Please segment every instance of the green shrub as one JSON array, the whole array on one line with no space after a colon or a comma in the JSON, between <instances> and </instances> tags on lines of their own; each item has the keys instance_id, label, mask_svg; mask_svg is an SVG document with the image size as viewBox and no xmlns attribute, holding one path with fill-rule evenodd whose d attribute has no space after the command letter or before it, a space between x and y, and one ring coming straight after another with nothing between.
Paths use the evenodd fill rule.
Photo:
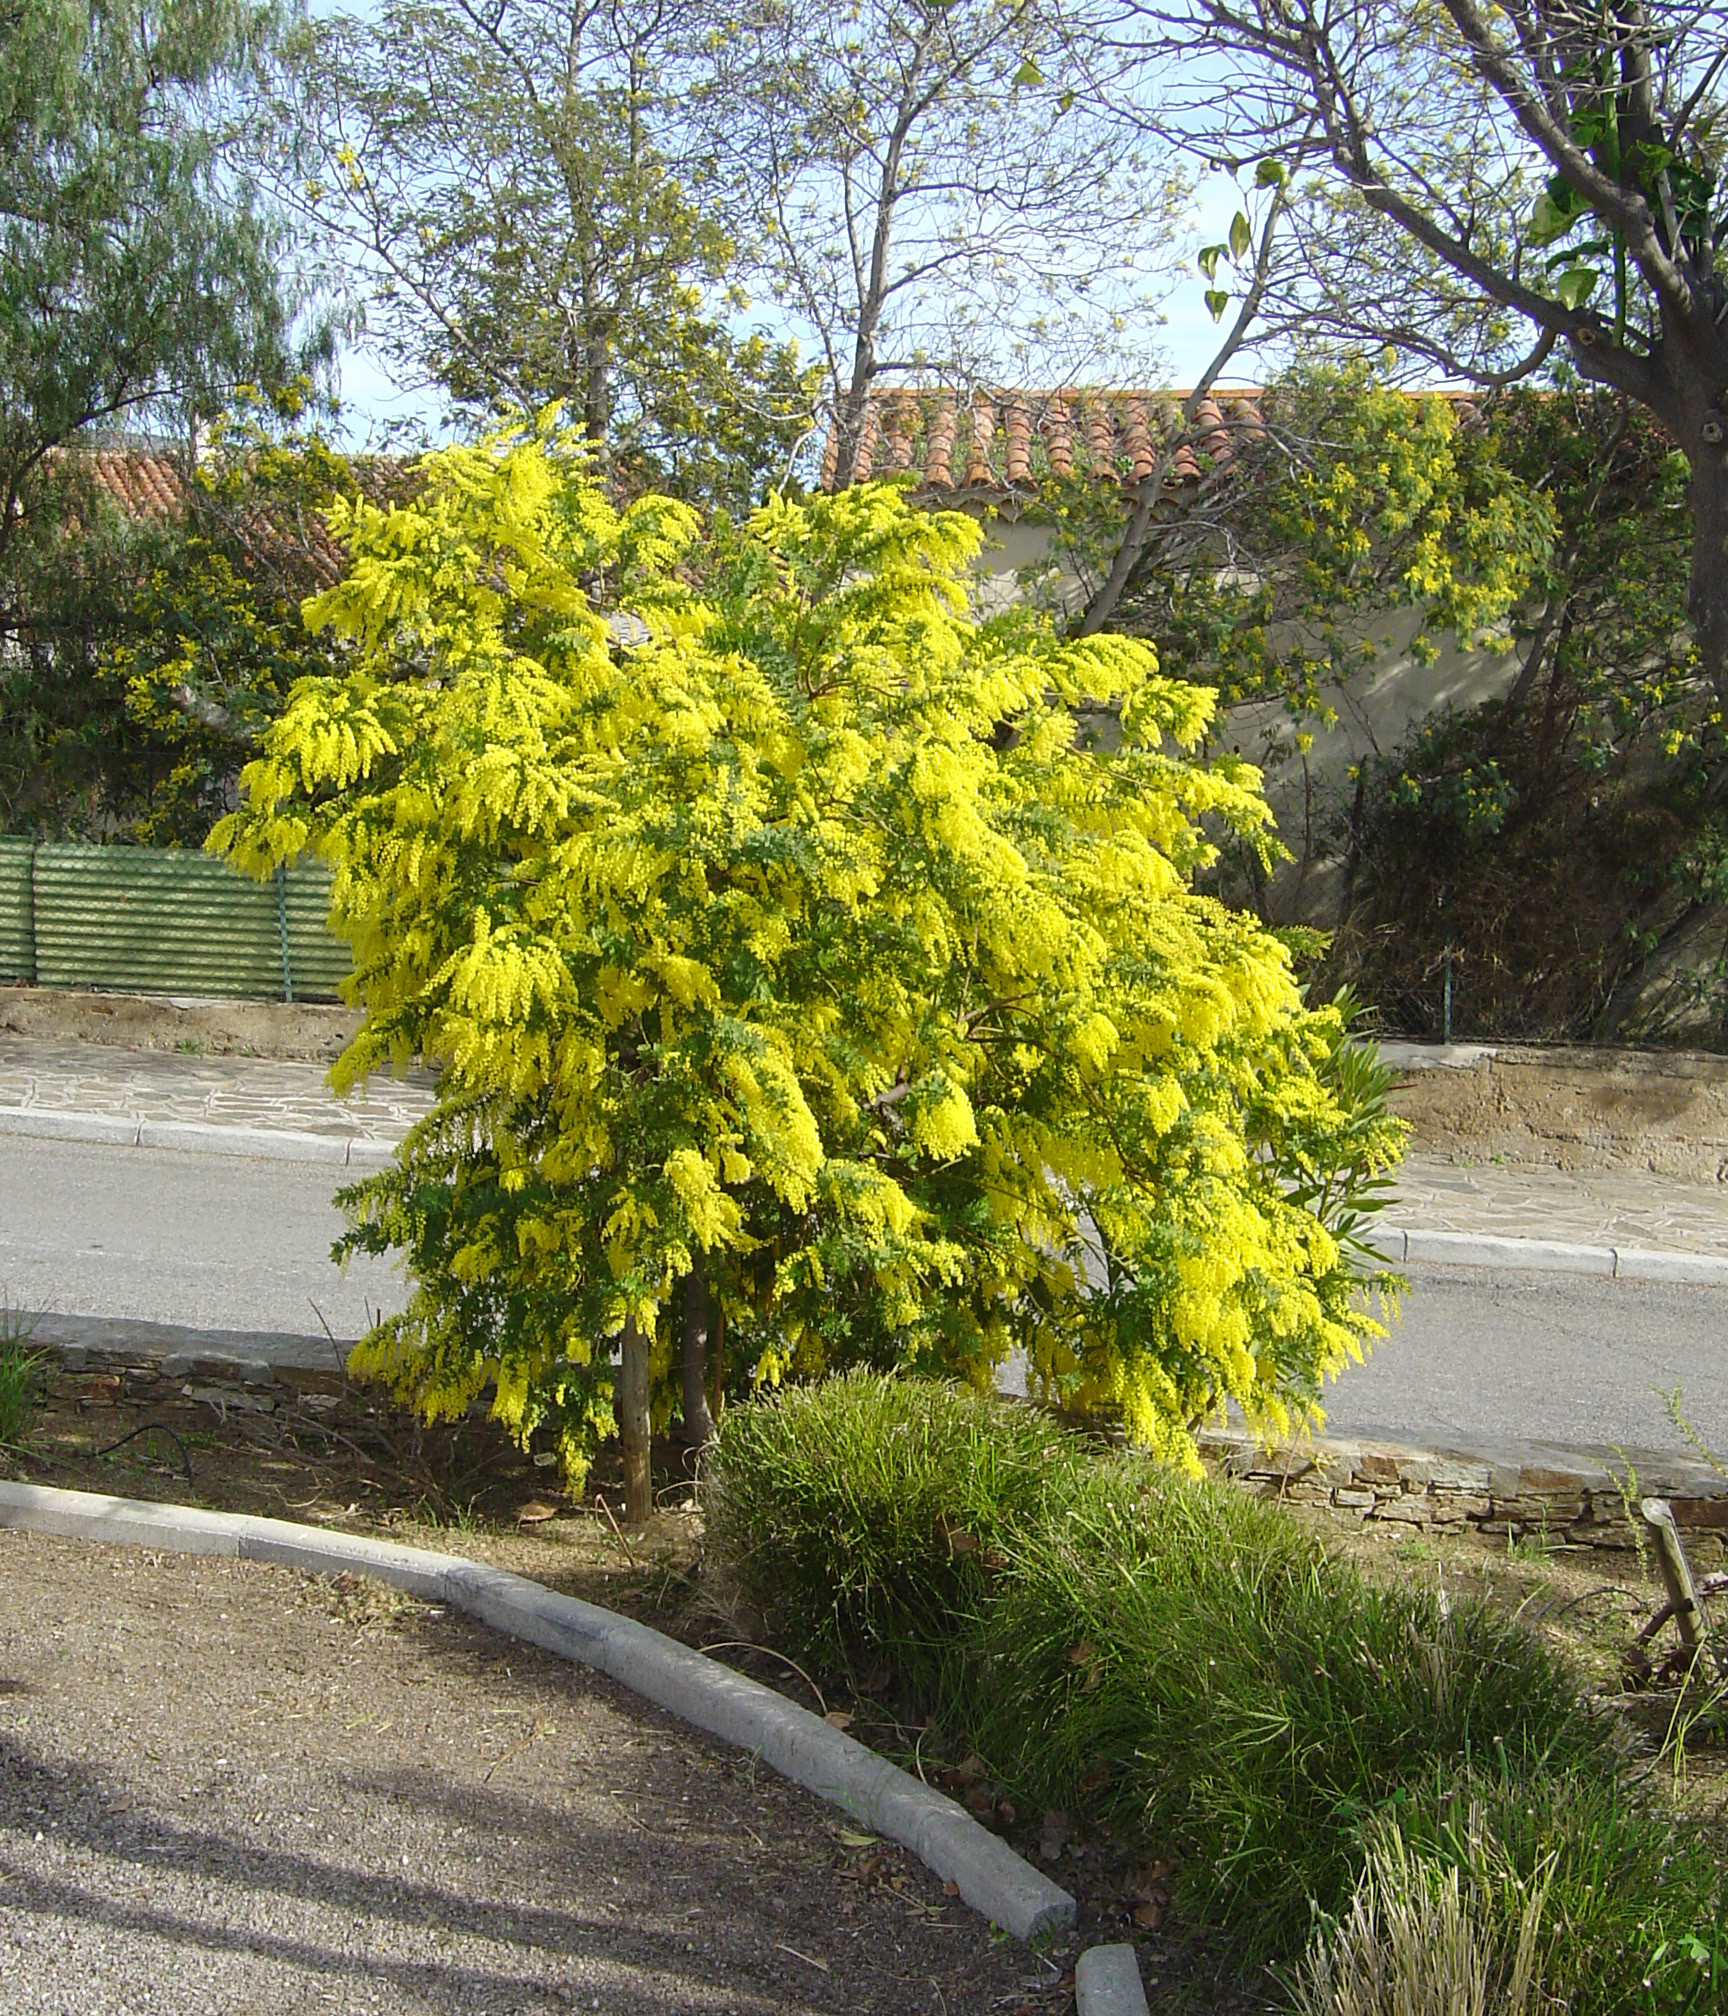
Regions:
<instances>
[{"instance_id":1,"label":"green shrub","mask_svg":"<svg viewBox=\"0 0 1728 2016\"><path fill-rule=\"evenodd\" d=\"M1348 1924L1370 1852L1393 1824L1430 1881L1462 1868L1470 1935L1503 1960L1515 1951L1527 1897L1542 1882L1553 1957L1544 1985L1577 2011L1701 2010L1723 1906L1723 1875L1705 1837L1678 1825L1627 1788L1619 1730L1589 1707L1569 1664L1519 1623L1482 1606L1446 1610L1430 1591L1373 1586L1282 1511L1228 1487L1188 1483L1135 1454L1103 1454L1030 1411L929 1384L856 1376L732 1410L721 1432L710 1540L782 1643L835 1669L887 1663L1024 1800L1135 1828L1151 1850L1177 1856L1177 1897L1190 1920L1225 1929L1245 1958L1294 1961L1316 1926ZM1468 1815L1478 1808L1495 1856L1472 1849Z\"/></svg>"},{"instance_id":2,"label":"green shrub","mask_svg":"<svg viewBox=\"0 0 1728 2016\"><path fill-rule=\"evenodd\" d=\"M780 1643L838 1673L887 1659L920 1691L931 1691L967 1641L959 1623L985 1596L989 1562L997 1558L1010 1528L1036 1521L1052 1500L1064 1503L1088 1461L1080 1444L1031 1409L1009 1408L965 1390L859 1372L727 1411L721 1423L707 1523L709 1544Z\"/></svg>"},{"instance_id":3,"label":"green shrub","mask_svg":"<svg viewBox=\"0 0 1728 2016\"><path fill-rule=\"evenodd\" d=\"M1532 1633L1480 1605L1444 1612L1432 1591L1372 1586L1279 1510L1224 1486L1187 1484L1133 1460L1092 1464L1055 1520L1026 1526L976 1623L979 1636L970 1732L983 1757L1036 1800L1069 1807L1102 1778L1092 1798L1180 1855L1178 1893L1193 1916L1235 1926L1255 1956L1297 1949L1315 1906L1333 1914L1347 1905L1361 1862L1361 1826L1378 1809L1454 1768L1503 1759L1511 1772L1611 1765L1613 1733L1582 1707L1576 1678Z\"/></svg>"},{"instance_id":4,"label":"green shrub","mask_svg":"<svg viewBox=\"0 0 1728 2016\"><path fill-rule=\"evenodd\" d=\"M1631 2016L1637 2011L1703 2016L1728 2006L1728 1902L1719 1837L1664 1810L1621 1773L1582 1771L1525 1775L1481 1772L1439 1783L1401 1808L1396 1822L1412 1851L1431 1871L1460 1866L1475 1889L1481 1914L1504 1947L1527 1897L1542 1887L1546 1989L1566 2008L1585 2016Z\"/></svg>"}]
</instances>

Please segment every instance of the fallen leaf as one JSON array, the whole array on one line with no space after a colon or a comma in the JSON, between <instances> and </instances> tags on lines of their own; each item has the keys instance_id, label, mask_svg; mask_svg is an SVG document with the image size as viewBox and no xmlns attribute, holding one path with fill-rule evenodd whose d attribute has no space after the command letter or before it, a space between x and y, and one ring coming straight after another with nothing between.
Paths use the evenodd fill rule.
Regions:
<instances>
[{"instance_id":1,"label":"fallen leaf","mask_svg":"<svg viewBox=\"0 0 1728 2016\"><path fill-rule=\"evenodd\" d=\"M950 1880L943 1885L944 1895L951 1898L958 1897L960 1893L959 1886L956 1881Z\"/></svg>"},{"instance_id":2,"label":"fallen leaf","mask_svg":"<svg viewBox=\"0 0 1728 2016\"><path fill-rule=\"evenodd\" d=\"M1017 1822L1018 1814L1016 1806L1008 1799L997 1800L995 1809L996 1817L1002 1825L1011 1827Z\"/></svg>"},{"instance_id":3,"label":"fallen leaf","mask_svg":"<svg viewBox=\"0 0 1728 2016\"><path fill-rule=\"evenodd\" d=\"M942 1515L938 1514L935 1522L938 1532L947 1543L952 1556L960 1557L978 1554L980 1546L978 1540L963 1528L952 1524Z\"/></svg>"},{"instance_id":4,"label":"fallen leaf","mask_svg":"<svg viewBox=\"0 0 1728 2016\"><path fill-rule=\"evenodd\" d=\"M837 1729L843 1731L853 1725L854 1717L849 1713L839 1709L828 1711L824 1717L826 1722Z\"/></svg>"},{"instance_id":5,"label":"fallen leaf","mask_svg":"<svg viewBox=\"0 0 1728 2016\"><path fill-rule=\"evenodd\" d=\"M538 1500L530 1500L519 1508L517 1515L518 1524L537 1524L552 1520L557 1516L555 1507Z\"/></svg>"},{"instance_id":6,"label":"fallen leaf","mask_svg":"<svg viewBox=\"0 0 1728 2016\"><path fill-rule=\"evenodd\" d=\"M966 1784L974 1783L985 1776L986 1768L981 1758L975 1753L971 1753L954 1769L952 1775L959 1783Z\"/></svg>"},{"instance_id":7,"label":"fallen leaf","mask_svg":"<svg viewBox=\"0 0 1728 2016\"><path fill-rule=\"evenodd\" d=\"M985 1787L974 1787L967 1795L965 1803L969 1811L982 1823L989 1825L995 1817L996 1803L992 1794Z\"/></svg>"},{"instance_id":8,"label":"fallen leaf","mask_svg":"<svg viewBox=\"0 0 1728 2016\"><path fill-rule=\"evenodd\" d=\"M1073 1837L1074 1829L1065 1811L1058 1809L1047 1809L1041 1818L1039 1852L1046 1861L1058 1860L1062 1849Z\"/></svg>"},{"instance_id":9,"label":"fallen leaf","mask_svg":"<svg viewBox=\"0 0 1728 2016\"><path fill-rule=\"evenodd\" d=\"M1172 1863L1162 1857L1138 1864L1126 1894L1133 1900L1144 1903L1148 1902L1165 1903L1168 1897L1167 1880L1172 1872Z\"/></svg>"},{"instance_id":10,"label":"fallen leaf","mask_svg":"<svg viewBox=\"0 0 1728 2016\"><path fill-rule=\"evenodd\" d=\"M1165 1914L1165 1906L1158 1903L1148 1902L1137 1905L1132 1914L1134 1924L1144 1929L1156 1929L1161 1924Z\"/></svg>"},{"instance_id":11,"label":"fallen leaf","mask_svg":"<svg viewBox=\"0 0 1728 2016\"><path fill-rule=\"evenodd\" d=\"M876 1845L877 1837L869 1834L860 1833L845 1829L841 1829L838 1836L844 1844L856 1848L862 1848Z\"/></svg>"}]
</instances>

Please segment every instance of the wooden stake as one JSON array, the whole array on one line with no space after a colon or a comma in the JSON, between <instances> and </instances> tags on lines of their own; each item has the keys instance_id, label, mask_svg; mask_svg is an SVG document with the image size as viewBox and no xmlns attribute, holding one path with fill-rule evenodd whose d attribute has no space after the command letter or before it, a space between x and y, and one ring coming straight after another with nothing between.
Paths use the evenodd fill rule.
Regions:
<instances>
[{"instance_id":1,"label":"wooden stake","mask_svg":"<svg viewBox=\"0 0 1728 2016\"><path fill-rule=\"evenodd\" d=\"M623 1457L626 1523L633 1527L647 1526L653 1509L651 1474L650 1360L651 1341L630 1318L624 1325L621 1341L621 1360L615 1385L614 1408L618 1423Z\"/></svg>"},{"instance_id":2,"label":"wooden stake","mask_svg":"<svg viewBox=\"0 0 1728 2016\"><path fill-rule=\"evenodd\" d=\"M1723 1652L1711 1643L1709 1625L1679 1535L1670 1504L1665 1499L1647 1498L1641 1503L1641 1516L1653 1539L1666 1593L1684 1648L1694 1656L1708 1648L1719 1674L1725 1670Z\"/></svg>"}]
</instances>

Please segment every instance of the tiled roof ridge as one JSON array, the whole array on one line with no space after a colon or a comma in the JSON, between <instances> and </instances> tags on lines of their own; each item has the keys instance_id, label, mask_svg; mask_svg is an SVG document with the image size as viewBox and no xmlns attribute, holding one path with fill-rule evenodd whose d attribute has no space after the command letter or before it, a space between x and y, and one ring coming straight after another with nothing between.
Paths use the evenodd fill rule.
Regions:
<instances>
[{"instance_id":1,"label":"tiled roof ridge","mask_svg":"<svg viewBox=\"0 0 1728 2016\"><path fill-rule=\"evenodd\" d=\"M92 474L97 489L128 518L137 521L167 519L188 501L188 478L193 459L189 447L95 441L62 452L75 456ZM251 557L261 565L278 564L290 551L323 587L333 584L343 574L347 557L331 536L321 512L273 515L265 505L243 509L234 528ZM368 456L346 458L362 491L379 499L392 491L411 458Z\"/></svg>"},{"instance_id":2,"label":"tiled roof ridge","mask_svg":"<svg viewBox=\"0 0 1728 2016\"><path fill-rule=\"evenodd\" d=\"M1097 474L1129 485L1151 475L1167 453L1174 487L1194 486L1232 461L1236 436L1251 438L1263 431L1262 406L1269 389L1259 385L1210 388L1197 404L1190 422L1183 419L1193 388L1068 386L963 391L941 386L901 386L873 395L865 412L852 481L911 474L918 496L1026 496L1043 477ZM821 488L831 490L838 464L838 436L831 430L821 466ZM1444 392L1472 420L1480 412L1480 393Z\"/></svg>"}]
</instances>

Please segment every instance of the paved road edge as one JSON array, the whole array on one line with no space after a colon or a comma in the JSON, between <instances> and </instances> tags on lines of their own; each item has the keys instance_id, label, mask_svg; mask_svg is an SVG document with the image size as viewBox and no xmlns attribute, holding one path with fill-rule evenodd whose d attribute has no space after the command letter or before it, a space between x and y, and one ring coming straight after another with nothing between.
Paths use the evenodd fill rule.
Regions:
<instances>
[{"instance_id":1,"label":"paved road edge","mask_svg":"<svg viewBox=\"0 0 1728 2016\"><path fill-rule=\"evenodd\" d=\"M469 1560L283 1521L0 1481L0 1525L65 1537L267 1562L319 1573L358 1572L461 1611L490 1627L597 1670L680 1719L759 1757L774 1769L909 1850L996 1925L1023 1942L1068 1929L1076 1921L1076 1901L958 1806L816 1716L772 1690L636 1621L546 1588L524 1577Z\"/></svg>"},{"instance_id":2,"label":"paved road edge","mask_svg":"<svg viewBox=\"0 0 1728 2016\"><path fill-rule=\"evenodd\" d=\"M394 1158L396 1142L366 1137L188 1121L161 1120L67 1109L0 1106L0 1136L66 1141L374 1170L386 1168Z\"/></svg>"},{"instance_id":3,"label":"paved road edge","mask_svg":"<svg viewBox=\"0 0 1728 2016\"><path fill-rule=\"evenodd\" d=\"M1365 1243L1391 1264L1435 1264L1490 1269L1552 1272L1651 1282L1718 1287L1728 1286L1728 1257L1630 1246L1601 1246L1552 1240L1381 1225L1370 1232Z\"/></svg>"},{"instance_id":4,"label":"paved road edge","mask_svg":"<svg viewBox=\"0 0 1728 2016\"><path fill-rule=\"evenodd\" d=\"M0 1106L0 1135L345 1167L359 1171L380 1171L394 1161L394 1141L202 1122L166 1121L66 1110ZM1699 1286L1728 1286L1728 1257L1665 1249L1604 1246L1381 1224L1368 1235L1367 1244L1392 1264L1436 1264L1553 1272Z\"/></svg>"}]
</instances>

